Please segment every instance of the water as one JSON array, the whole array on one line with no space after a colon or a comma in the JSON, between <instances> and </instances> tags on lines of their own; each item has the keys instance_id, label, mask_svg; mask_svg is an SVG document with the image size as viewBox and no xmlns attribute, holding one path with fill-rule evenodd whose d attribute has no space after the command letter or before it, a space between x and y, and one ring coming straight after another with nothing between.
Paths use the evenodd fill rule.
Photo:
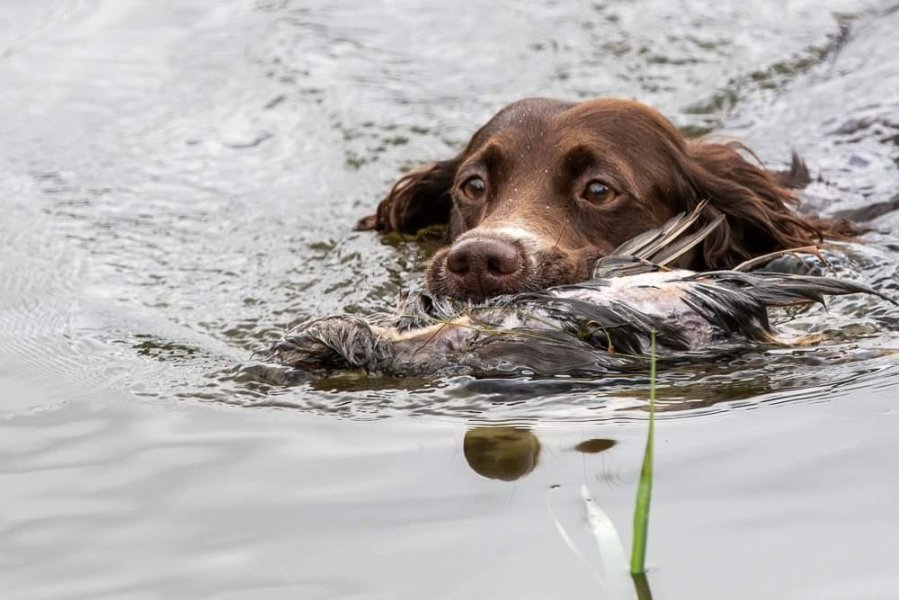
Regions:
<instances>
[{"instance_id":1,"label":"water","mask_svg":"<svg viewBox=\"0 0 899 600\"><path fill-rule=\"evenodd\" d=\"M738 134L772 166L782 165L795 147L819 176L803 196L817 212L874 217L864 243L836 250L835 272L899 294L899 199L899 9L888 2L668 3L424 3L73 0L0 2L0 407L0 588L3 598L593 598L601 595L598 555L586 529L579 489L585 482L629 543L630 520L645 431L646 377L619 377L600 380L390 380L344 376L290 389L262 385L234 374L293 321L330 312L389 309L400 286L418 276L431 249L414 243L389 243L349 229L406 166L448 156L501 105L528 94L580 99L603 93L637 98L656 106L687 131ZM899 490L896 478L897 309L871 298L845 298L805 313L778 317L786 334L825 332L827 341L811 346L741 355L702 365L684 364L661 375L655 491L649 545L650 580L655 598L898 598ZM586 564L563 542L556 520L578 546Z\"/></svg>"}]
</instances>

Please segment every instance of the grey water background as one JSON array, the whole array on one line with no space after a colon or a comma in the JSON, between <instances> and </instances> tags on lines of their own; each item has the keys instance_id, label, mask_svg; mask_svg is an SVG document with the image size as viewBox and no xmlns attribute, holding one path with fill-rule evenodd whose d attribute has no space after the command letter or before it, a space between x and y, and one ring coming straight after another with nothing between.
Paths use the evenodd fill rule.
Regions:
<instances>
[{"instance_id":1,"label":"grey water background","mask_svg":"<svg viewBox=\"0 0 899 600\"><path fill-rule=\"evenodd\" d=\"M586 525L579 487L586 483L629 543L634 490L643 448L648 383L645 377L592 380L396 380L345 377L282 389L242 378L237 369L295 320L333 312L389 309L401 287L419 276L429 248L413 243L390 244L350 229L405 167L452 154L484 120L509 101L533 94L574 99L616 94L654 104L687 132L738 135L772 166L782 166L793 148L806 158L816 180L802 195L813 211L874 219L864 243L833 249L835 273L899 294L899 92L899 4L873 1L699 2L386 2L3 0L0 8L0 598L128 598L604 598L600 560ZM655 598L899 599L899 369L896 309L877 299L855 297L778 320L787 334L824 333L824 341L803 348L749 352L710 364L684 365L661 374L655 494L650 528L649 577ZM473 470L470 436L501 434L500 425L531 429L519 479L508 481ZM574 450L581 442L600 439L618 443L597 455ZM557 527L563 527L585 560L568 547ZM496 448L483 460L505 464Z\"/></svg>"}]
</instances>

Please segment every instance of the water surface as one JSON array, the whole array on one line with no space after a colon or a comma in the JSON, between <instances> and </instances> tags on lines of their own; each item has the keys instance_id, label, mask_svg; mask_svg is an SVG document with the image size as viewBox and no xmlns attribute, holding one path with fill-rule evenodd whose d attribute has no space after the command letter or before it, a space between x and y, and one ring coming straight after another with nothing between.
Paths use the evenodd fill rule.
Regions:
<instances>
[{"instance_id":1,"label":"water surface","mask_svg":"<svg viewBox=\"0 0 899 600\"><path fill-rule=\"evenodd\" d=\"M806 158L816 179L803 196L814 211L869 220L873 231L859 244L832 248L833 272L899 295L899 133L899 9L888 2L633 2L513 3L63 0L2 1L0 13L0 320L0 587L4 598L602 598L601 570L578 490L585 483L628 541L645 427L647 378L469 380L400 380L343 376L292 389L266 386L234 373L294 321L331 312L388 310L403 284L419 277L430 248L414 242L388 242L350 229L405 167L450 155L497 109L521 96L629 96L655 105L687 132L738 135L774 168L785 164L793 148ZM899 483L896 478L897 309L875 298L852 297L777 319L786 334L824 333L824 342L803 348L754 351L702 365L686 364L662 373L648 576L656 598L899 598ZM565 545L561 525L586 561Z\"/></svg>"}]
</instances>

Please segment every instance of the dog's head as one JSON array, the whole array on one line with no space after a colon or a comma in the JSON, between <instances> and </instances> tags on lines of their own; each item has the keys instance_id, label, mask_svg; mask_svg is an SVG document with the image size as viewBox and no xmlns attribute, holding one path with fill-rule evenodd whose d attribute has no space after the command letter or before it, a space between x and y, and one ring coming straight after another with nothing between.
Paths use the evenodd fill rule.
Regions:
<instances>
[{"instance_id":1,"label":"dog's head","mask_svg":"<svg viewBox=\"0 0 899 600\"><path fill-rule=\"evenodd\" d=\"M400 179L379 206L376 214L359 221L358 228L412 232L432 224L446 224L448 246L436 253L427 269L427 284L432 293L479 301L489 296L539 289L589 278L594 261L631 238L708 199L707 219L724 212L728 218L683 264L695 268L729 267L749 257L778 249L808 245L821 237L823 222L804 219L789 209L797 199L775 176L741 157L738 145L687 141L665 117L647 106L628 100L601 99L575 104L535 97L506 106L475 134L459 156L414 170Z\"/></svg>"}]
</instances>

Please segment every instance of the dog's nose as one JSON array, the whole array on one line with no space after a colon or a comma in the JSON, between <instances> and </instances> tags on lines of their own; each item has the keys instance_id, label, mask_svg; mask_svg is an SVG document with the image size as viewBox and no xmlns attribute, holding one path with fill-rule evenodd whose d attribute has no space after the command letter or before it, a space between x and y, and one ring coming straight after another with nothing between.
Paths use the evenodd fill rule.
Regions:
<instances>
[{"instance_id":1,"label":"dog's nose","mask_svg":"<svg viewBox=\"0 0 899 600\"><path fill-rule=\"evenodd\" d=\"M446 269L456 288L467 298L482 298L515 291L513 283L525 264L525 258L521 249L515 243L501 238L487 237L477 237L458 242L449 252L446 259Z\"/></svg>"}]
</instances>

